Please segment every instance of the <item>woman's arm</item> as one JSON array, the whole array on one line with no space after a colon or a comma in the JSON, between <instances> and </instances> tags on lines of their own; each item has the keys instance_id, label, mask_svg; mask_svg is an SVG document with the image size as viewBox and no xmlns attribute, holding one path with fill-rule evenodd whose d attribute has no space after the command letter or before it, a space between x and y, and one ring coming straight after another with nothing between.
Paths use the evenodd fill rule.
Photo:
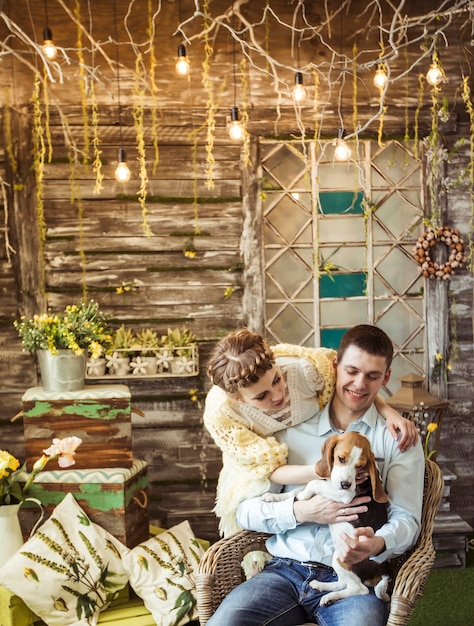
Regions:
<instances>
[{"instance_id":1,"label":"woman's arm","mask_svg":"<svg viewBox=\"0 0 474 626\"><path fill-rule=\"evenodd\" d=\"M272 482L281 485L297 485L304 484L316 478L315 467L314 465L282 465L275 470L269 477Z\"/></svg>"},{"instance_id":2,"label":"woman's arm","mask_svg":"<svg viewBox=\"0 0 474 626\"><path fill-rule=\"evenodd\" d=\"M415 424L411 421L403 417L392 407L385 402L381 396L377 396L375 400L376 407L379 413L383 416L387 423L387 428L395 440L398 441L398 447L401 451L405 451L416 444L419 435Z\"/></svg>"}]
</instances>

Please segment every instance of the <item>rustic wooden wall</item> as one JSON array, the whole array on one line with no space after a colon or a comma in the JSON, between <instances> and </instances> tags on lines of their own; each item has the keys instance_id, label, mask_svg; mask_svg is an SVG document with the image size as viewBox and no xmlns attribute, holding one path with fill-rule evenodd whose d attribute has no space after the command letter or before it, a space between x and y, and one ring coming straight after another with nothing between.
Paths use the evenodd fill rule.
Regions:
<instances>
[{"instance_id":1,"label":"rustic wooden wall","mask_svg":"<svg viewBox=\"0 0 474 626\"><path fill-rule=\"evenodd\" d=\"M198 337L200 353L200 375L196 377L159 379L142 381L125 380L132 390L133 405L146 415L134 414L133 433L134 455L149 461L150 497L150 516L159 523L168 525L186 517L193 520L202 537L216 537L216 523L212 512L216 479L220 466L220 454L211 444L201 424L201 405L190 400L190 389L197 389L202 401L205 387L205 364L212 341L242 323L242 270L239 248L242 224L240 164L240 148L224 139L225 118L216 134L214 189L206 188L205 147L202 138L195 144L192 138L192 116L174 111L163 121L160 136L160 163L149 184L148 223L153 235L145 236L141 208L136 198L137 176L124 188L116 183L113 173L118 137L117 128L107 126L111 117L106 108L101 116L101 133L105 138L102 146L106 177L100 197L93 193L95 177L91 165L75 168L74 189L70 181L72 169L66 158L66 149L58 117L51 116L51 132L54 144L54 159L45 169L45 207L46 239L44 243L45 281L45 301L55 311L81 298L85 286L88 296L98 301L115 328L124 323L135 330L145 327L154 328L160 336L169 327L187 325ZM8 420L22 409L21 397L26 388L38 383L33 358L23 352L11 322L30 306L24 294L28 278L15 271L12 263L3 257L2 291L6 295L3 299L0 352L5 363L2 392L2 447L23 453L21 419L12 426ZM13 247L21 252L25 268L33 264L38 255L39 240L35 236L34 213L25 231L12 224L25 223L24 206L18 205L11 208L9 233ZM185 258L182 248L196 230L201 234L194 237L196 258ZM75 120L80 134L80 112L71 108L69 120L74 133ZM117 288L124 284L133 285L133 290L118 293ZM27 116L18 116L17 123L29 124ZM39 303L42 299L38 284L34 296ZM129 161L133 170L135 157L130 148ZM123 134L133 144L131 128ZM225 293L227 288L234 290L229 298ZM197 166L193 166L194 148Z\"/></svg>"},{"instance_id":2,"label":"rustic wooden wall","mask_svg":"<svg viewBox=\"0 0 474 626\"><path fill-rule=\"evenodd\" d=\"M455 473L457 477L452 486L452 508L456 511L474 527L474 465L473 461L474 447L474 416L473 407L474 395L472 376L474 369L473 306L474 300L474 283L472 274L465 270L452 277L449 283L449 325L450 343L449 356L453 369L448 375L447 394L449 405L440 440L440 461ZM467 180L465 179L451 190L447 198L447 223L461 232L467 241L469 233L472 234L473 199L470 195ZM466 139L469 135L468 124L460 124L457 135L447 138L446 146L451 156L447 164L447 173L454 181L462 169L467 170L472 157L471 148ZM460 148L453 149L457 139L465 142ZM437 303L432 301L431 306L436 307Z\"/></svg>"},{"instance_id":3,"label":"rustic wooden wall","mask_svg":"<svg viewBox=\"0 0 474 626\"><path fill-rule=\"evenodd\" d=\"M148 461L151 488L150 513L152 518L164 526L189 517L202 537L216 538L216 524L212 511L216 479L220 466L220 455L201 426L202 406L190 400L189 389L198 388L201 401L206 390L205 363L215 339L243 322L243 273L240 250L243 225L239 148L226 141L224 120L217 132L215 190L205 187L205 145L199 141L196 176L200 236L193 238L198 254L193 260L183 256L183 244L194 229L192 143L190 139L189 116L174 111L162 122L159 167L150 182L149 222L153 235L148 238L143 232L140 206L133 196L136 180L123 193L111 174L116 146L116 128L107 126L107 110L102 117L107 178L101 196L93 195L94 178L91 166L80 166L81 207L71 200L70 167L66 160L57 118L52 118L55 160L46 166L45 207L47 237L44 246L47 304L54 309L81 298L84 279L89 296L99 301L116 326L125 323L135 328L151 326L164 333L168 325L186 324L198 335L201 359L199 377L146 380L126 380L132 392L133 405L146 415L133 414L133 454ZM451 358L458 354L447 384L450 402L441 436L440 459L459 476L452 487L453 508L472 524L474 520L472 449L474 438L472 423L472 389L470 374L474 367L472 332L472 278L465 269L450 280L450 314ZM36 372L32 358L23 352L11 322L33 294L23 294L22 281L29 281L7 257L6 236L27 267L33 266L38 253L32 228L34 213L28 228L2 229L2 303L0 337L0 353L3 364L1 425L2 446L22 454L22 421L8 422L21 408L21 396L25 389L36 384ZM465 233L469 232L470 208L466 182L458 184L447 197L447 223ZM469 149L466 144L450 161L448 174L452 177L469 162ZM25 206L19 203L7 209L9 221L24 222ZM136 285L134 290L120 294L115 289L123 283ZM236 289L228 299L223 295L227 287ZM23 114L16 124L28 124L28 118ZM78 111L70 110L71 121L80 117ZM81 264L81 248L85 254L85 273ZM82 227L77 213L80 208L83 212ZM457 136L465 134L465 127L460 127Z\"/></svg>"}]
</instances>

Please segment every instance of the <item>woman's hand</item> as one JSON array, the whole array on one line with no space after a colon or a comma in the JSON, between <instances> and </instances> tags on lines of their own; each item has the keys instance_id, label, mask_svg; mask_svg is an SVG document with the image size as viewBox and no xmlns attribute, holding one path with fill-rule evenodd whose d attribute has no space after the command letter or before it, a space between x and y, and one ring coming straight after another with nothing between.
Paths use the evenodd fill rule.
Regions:
<instances>
[{"instance_id":1,"label":"woman's hand","mask_svg":"<svg viewBox=\"0 0 474 626\"><path fill-rule=\"evenodd\" d=\"M419 436L418 430L413 422L396 413L395 417L386 418L387 428L395 440L398 441L398 448L403 452L416 444Z\"/></svg>"},{"instance_id":2,"label":"woman's hand","mask_svg":"<svg viewBox=\"0 0 474 626\"><path fill-rule=\"evenodd\" d=\"M417 428L413 422L401 416L394 408L390 406L378 395L375 400L375 404L377 409L385 419L387 427L392 436L398 443L398 447L402 452L405 451L416 444L419 436Z\"/></svg>"}]
</instances>

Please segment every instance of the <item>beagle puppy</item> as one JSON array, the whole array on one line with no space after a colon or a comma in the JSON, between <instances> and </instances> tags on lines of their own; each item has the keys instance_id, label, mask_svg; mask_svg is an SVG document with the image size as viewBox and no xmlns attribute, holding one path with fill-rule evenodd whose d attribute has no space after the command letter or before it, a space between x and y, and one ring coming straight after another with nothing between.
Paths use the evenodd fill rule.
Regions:
<instances>
[{"instance_id":1,"label":"beagle puppy","mask_svg":"<svg viewBox=\"0 0 474 626\"><path fill-rule=\"evenodd\" d=\"M364 582L373 586L377 597L387 602L390 600L387 594L388 578L385 564L379 564L369 559L350 567L340 559L343 533L353 537L353 526L371 526L375 531L387 521L387 506L388 498L384 490L377 468L375 458L367 438L360 433L349 431L339 435L333 435L324 442L322 449L322 458L315 464L316 478L308 483L289 492L278 494L267 493L261 497L266 501L280 501L294 496L300 500L306 500L317 494L347 505L358 495L370 495L373 499L368 504L368 512L359 516L359 520L353 524L349 522L338 522L329 525L335 549L333 557L332 566L338 577L338 581L325 583L313 580L310 585L320 591L329 591L321 600L321 605L329 605L342 598L354 595L364 595L370 592ZM368 479L358 487L356 479L362 472L368 472Z\"/></svg>"}]
</instances>

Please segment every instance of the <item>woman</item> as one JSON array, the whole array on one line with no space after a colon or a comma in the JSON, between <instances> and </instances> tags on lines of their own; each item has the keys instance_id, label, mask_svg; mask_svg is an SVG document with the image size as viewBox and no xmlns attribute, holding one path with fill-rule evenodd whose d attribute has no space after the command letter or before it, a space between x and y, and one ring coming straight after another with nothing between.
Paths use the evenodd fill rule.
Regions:
<instances>
[{"instance_id":1,"label":"woman","mask_svg":"<svg viewBox=\"0 0 474 626\"><path fill-rule=\"evenodd\" d=\"M236 522L235 515L239 503L244 499L260 495L269 489L271 477L275 482L284 483L287 476L283 473L291 468L284 468L287 456L287 447L271 436L278 431L308 420L330 400L334 391L335 377L334 360L337 352L324 348L308 348L287 344L281 344L271 348L260 335L243 328L231 333L216 345L208 365L208 374L213 385L206 399L204 423L223 455L223 465L217 488L215 513L220 518L219 531L226 537L240 529ZM399 448L404 451L417 441L417 431L413 423L401 416L379 398L376 407L387 421L387 427L394 438L399 441ZM304 483L315 477L313 466L292 467L290 484ZM279 467L279 473L271 476Z\"/></svg>"}]
</instances>

